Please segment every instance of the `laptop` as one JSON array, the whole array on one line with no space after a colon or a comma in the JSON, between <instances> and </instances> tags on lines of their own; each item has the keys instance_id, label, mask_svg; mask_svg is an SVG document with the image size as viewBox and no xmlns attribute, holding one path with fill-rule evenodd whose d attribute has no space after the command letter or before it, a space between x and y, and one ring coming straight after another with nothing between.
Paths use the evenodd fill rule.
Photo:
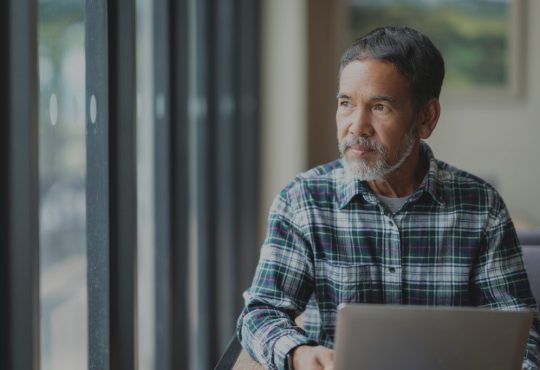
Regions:
<instances>
[{"instance_id":1,"label":"laptop","mask_svg":"<svg viewBox=\"0 0 540 370\"><path fill-rule=\"evenodd\" d=\"M360 304L343 304L338 307L334 360L336 370L458 370L520 370L522 363L533 318L533 312L528 310L516 311L500 311L470 307L438 307Z\"/></svg>"}]
</instances>

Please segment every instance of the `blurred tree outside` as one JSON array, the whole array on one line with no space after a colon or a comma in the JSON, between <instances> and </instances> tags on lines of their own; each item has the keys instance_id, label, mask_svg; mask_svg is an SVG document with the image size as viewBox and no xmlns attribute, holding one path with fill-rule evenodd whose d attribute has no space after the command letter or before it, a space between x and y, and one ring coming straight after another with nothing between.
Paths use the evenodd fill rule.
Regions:
<instances>
[{"instance_id":1,"label":"blurred tree outside","mask_svg":"<svg viewBox=\"0 0 540 370\"><path fill-rule=\"evenodd\" d=\"M70 256L84 255L86 250L85 231L86 180L85 111L85 52L84 3L79 0L39 0L38 40L40 92L39 97L39 165L40 187L40 239L41 249L40 262L43 269L60 262ZM51 105L51 98L54 93L56 104ZM50 117L54 115L56 119L54 123ZM50 112L55 107L56 114Z\"/></svg>"},{"instance_id":2,"label":"blurred tree outside","mask_svg":"<svg viewBox=\"0 0 540 370\"><path fill-rule=\"evenodd\" d=\"M85 2L81 0L38 0L39 108L39 138L40 258L40 369L45 370L76 370L88 368L88 319L86 237L86 85L85 22L84 14Z\"/></svg>"}]
</instances>

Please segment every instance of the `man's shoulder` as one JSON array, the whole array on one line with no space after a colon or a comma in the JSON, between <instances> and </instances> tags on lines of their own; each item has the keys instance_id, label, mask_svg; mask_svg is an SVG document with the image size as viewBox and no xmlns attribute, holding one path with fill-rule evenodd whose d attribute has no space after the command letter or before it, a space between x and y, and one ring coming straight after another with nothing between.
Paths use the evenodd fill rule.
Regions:
<instances>
[{"instance_id":1,"label":"man's shoulder","mask_svg":"<svg viewBox=\"0 0 540 370\"><path fill-rule=\"evenodd\" d=\"M298 175L297 178L299 181L310 182L331 182L335 181L335 176L337 172L344 170L343 165L341 160L336 160L317 166L309 170Z\"/></svg>"},{"instance_id":2,"label":"man's shoulder","mask_svg":"<svg viewBox=\"0 0 540 370\"><path fill-rule=\"evenodd\" d=\"M313 197L318 198L327 198L328 196L332 196L335 190L337 179L341 176L344 169L340 160L336 160L331 162L315 167L294 177L282 190L279 195L281 197L293 202L301 199L305 200L307 195L312 199Z\"/></svg>"},{"instance_id":3,"label":"man's shoulder","mask_svg":"<svg viewBox=\"0 0 540 370\"><path fill-rule=\"evenodd\" d=\"M450 185L458 185L463 184L474 185L491 190L495 190L492 184L474 174L465 170L459 168L441 160L435 159L438 171L437 176L438 181Z\"/></svg>"},{"instance_id":4,"label":"man's shoulder","mask_svg":"<svg viewBox=\"0 0 540 370\"><path fill-rule=\"evenodd\" d=\"M436 159L437 171L437 181L441 189L454 201L462 201L466 199L477 201L483 203L501 202L502 200L497 190L492 184L476 175L440 160Z\"/></svg>"}]
</instances>

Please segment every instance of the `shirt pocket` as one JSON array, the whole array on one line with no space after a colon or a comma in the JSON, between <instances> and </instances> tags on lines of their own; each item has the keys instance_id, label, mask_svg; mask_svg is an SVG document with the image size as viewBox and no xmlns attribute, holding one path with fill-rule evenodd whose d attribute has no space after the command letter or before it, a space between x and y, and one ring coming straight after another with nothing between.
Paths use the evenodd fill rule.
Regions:
<instances>
[{"instance_id":1,"label":"shirt pocket","mask_svg":"<svg viewBox=\"0 0 540 370\"><path fill-rule=\"evenodd\" d=\"M378 303L380 295L377 279L377 266L372 265L338 264L331 262L326 262L325 264L327 287L326 295L336 306L342 303Z\"/></svg>"}]
</instances>

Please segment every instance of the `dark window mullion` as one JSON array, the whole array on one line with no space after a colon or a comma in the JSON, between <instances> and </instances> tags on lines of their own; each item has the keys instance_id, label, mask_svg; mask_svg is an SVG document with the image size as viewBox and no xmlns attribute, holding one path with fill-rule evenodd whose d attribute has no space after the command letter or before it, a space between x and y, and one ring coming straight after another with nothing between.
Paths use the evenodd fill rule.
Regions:
<instances>
[{"instance_id":1,"label":"dark window mullion","mask_svg":"<svg viewBox=\"0 0 540 370\"><path fill-rule=\"evenodd\" d=\"M97 370L122 369L135 369L136 349L136 258L137 254L136 223L136 186L135 93L134 4L132 0L119 0L113 1L93 0L86 2L86 21L87 149L87 220L89 319L89 368Z\"/></svg>"},{"instance_id":2,"label":"dark window mullion","mask_svg":"<svg viewBox=\"0 0 540 370\"><path fill-rule=\"evenodd\" d=\"M38 170L38 134L37 111L38 104L37 57L37 6L35 0L11 0L2 5L2 19L5 29L1 36L2 43L1 47L8 59L0 72L2 76L2 121L0 132L3 142L2 165L0 174L4 200L1 205L2 221L2 256L5 260L1 263L3 270L0 275L4 308L0 322L2 330L0 345L5 341L6 347L0 350L2 369L38 369L40 360L39 349L39 241Z\"/></svg>"},{"instance_id":3,"label":"dark window mullion","mask_svg":"<svg viewBox=\"0 0 540 370\"><path fill-rule=\"evenodd\" d=\"M135 5L134 0L109 1L109 91L110 95L109 116L109 135L110 227L110 337L111 369L135 369L136 351L136 300L137 278L137 239L136 150L136 96Z\"/></svg>"},{"instance_id":4,"label":"dark window mullion","mask_svg":"<svg viewBox=\"0 0 540 370\"><path fill-rule=\"evenodd\" d=\"M110 243L109 186L109 118L108 61L109 57L108 46L107 0L86 1L85 13L86 85L86 102L87 192L87 212L88 314L88 352L89 370L110 370L110 292L110 268L109 247Z\"/></svg>"},{"instance_id":5,"label":"dark window mullion","mask_svg":"<svg viewBox=\"0 0 540 370\"><path fill-rule=\"evenodd\" d=\"M237 57L237 51L235 35L235 23L237 13L234 0L220 0L215 3L215 12L216 16L214 34L215 44L213 48L216 54L211 60L219 62L213 64L215 75L214 79L216 96L214 108L216 115L215 120L214 139L216 151L216 165L215 170L218 181L213 182L214 186L216 213L216 238L215 242L216 278L214 282L217 301L214 305L214 313L217 323L216 350L214 355L221 354L228 344L234 332L237 313L233 297L239 293L235 291L235 276L237 255L235 255L237 214L236 209L238 199L242 197L237 188L237 160L236 153L238 132L235 118L237 103L235 92L237 79L235 64Z\"/></svg>"},{"instance_id":6,"label":"dark window mullion","mask_svg":"<svg viewBox=\"0 0 540 370\"><path fill-rule=\"evenodd\" d=\"M238 237L236 253L238 265L243 267L237 270L235 303L238 314L244 304L240 293L250 285L259 253L258 236L258 218L259 160L259 88L258 84L260 63L259 58L259 49L260 1L246 0L236 0L238 9L238 22L236 22L238 51L236 64L238 80L237 91L238 110L237 114L238 134L237 156L239 165L238 172L238 186L237 190L241 197L237 198L237 214L238 220L236 232Z\"/></svg>"},{"instance_id":7,"label":"dark window mullion","mask_svg":"<svg viewBox=\"0 0 540 370\"><path fill-rule=\"evenodd\" d=\"M172 171L172 187L171 191L172 205L171 221L172 242L170 246L172 272L171 281L172 290L162 293L169 299L158 299L157 304L171 303L170 309L172 317L172 333L167 339L171 341L168 345L171 352L171 365L162 369L174 369L187 368L186 364L191 363L190 343L192 339L189 335L189 274L189 261L188 257L189 239L188 231L189 213L189 129L188 107L189 87L189 12L190 0L169 0L171 10L169 19L171 38L171 90L171 130L170 141L172 162L170 167Z\"/></svg>"},{"instance_id":8,"label":"dark window mullion","mask_svg":"<svg viewBox=\"0 0 540 370\"><path fill-rule=\"evenodd\" d=\"M10 198L9 195L9 139L10 132L9 125L9 84L4 83L0 89L0 120L6 124L0 125L0 246L5 246L0 248L0 294L3 301L8 301L10 289L8 280L9 274L9 260L10 256L9 249L9 208L8 203ZM5 369L10 369L9 365L9 332L7 329L9 324L10 310L8 304L0 304L0 368ZM0 46L1 50L10 50L9 35L9 1L0 2ZM9 62L4 58L0 58L0 81L7 81L9 77Z\"/></svg>"},{"instance_id":9,"label":"dark window mullion","mask_svg":"<svg viewBox=\"0 0 540 370\"><path fill-rule=\"evenodd\" d=\"M189 334L191 343L190 348L191 355L190 364L192 369L205 369L210 368L210 351L211 341L210 332L212 316L211 299L211 291L213 271L211 265L212 222L210 209L212 196L210 190L212 175L211 171L214 149L211 144L211 121L209 113L210 96L209 92L210 58L208 45L209 39L209 16L212 4L210 0L189 0L189 74L190 78L189 85L188 107L189 125L188 131L189 141L189 219L190 230L189 239L189 271L190 293L193 298L188 301L191 320Z\"/></svg>"},{"instance_id":10,"label":"dark window mullion","mask_svg":"<svg viewBox=\"0 0 540 370\"><path fill-rule=\"evenodd\" d=\"M154 147L155 215L155 315L156 328L155 357L155 368L164 370L182 368L181 362L172 367L175 351L186 352L187 343L176 342L173 336L175 327L173 323L176 312L174 304L173 277L174 266L172 218L173 214L172 191L173 172L171 153L171 138L173 134L171 116L171 79L170 62L171 38L170 20L171 4L170 0L154 0L153 27L153 65L154 91L152 95L154 100Z\"/></svg>"}]
</instances>

